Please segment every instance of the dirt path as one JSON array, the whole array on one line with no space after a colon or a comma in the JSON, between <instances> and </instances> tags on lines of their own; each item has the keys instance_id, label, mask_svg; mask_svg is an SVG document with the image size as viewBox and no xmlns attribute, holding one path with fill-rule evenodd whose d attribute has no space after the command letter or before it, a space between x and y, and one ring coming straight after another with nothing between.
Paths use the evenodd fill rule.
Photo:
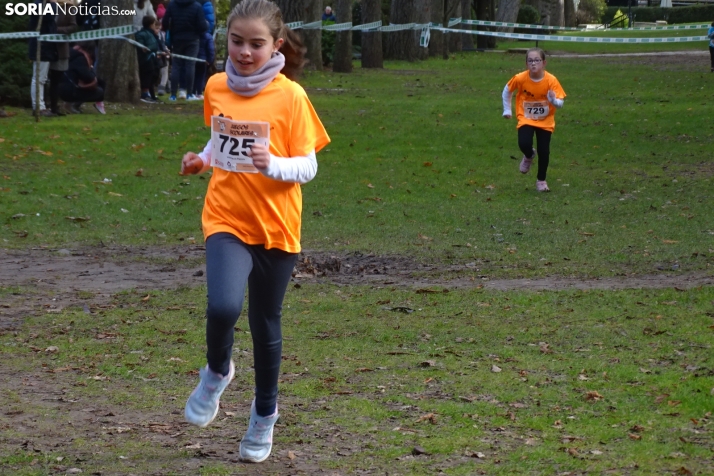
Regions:
<instances>
[{"instance_id":1,"label":"dirt path","mask_svg":"<svg viewBox=\"0 0 714 476\"><path fill-rule=\"evenodd\" d=\"M0 301L0 328L12 328L24 315L57 312L68 306L88 308L108 301L111 295L126 290L149 290L199 286L205 284L204 248L200 246L176 247L102 247L67 249L0 250L0 287L8 288L21 287L22 291L9 294ZM477 274L474 265L442 266L419 263L407 258L355 253L338 255L315 252L307 250L300 257L294 278L296 282L329 282L342 285L353 284L385 285L414 287L443 286L452 289L480 288L498 290L530 289L535 290L657 288L672 287L683 289L714 284L714 274L703 272L686 274L676 273L617 278L579 279L557 276L529 279L491 279L487 276Z\"/></svg>"}]
</instances>

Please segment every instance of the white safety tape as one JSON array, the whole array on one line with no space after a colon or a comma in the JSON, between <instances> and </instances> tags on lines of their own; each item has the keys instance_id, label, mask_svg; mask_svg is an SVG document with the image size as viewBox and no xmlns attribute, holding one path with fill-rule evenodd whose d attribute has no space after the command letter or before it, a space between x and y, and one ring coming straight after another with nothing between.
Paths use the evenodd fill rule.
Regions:
<instances>
[{"instance_id":1,"label":"white safety tape","mask_svg":"<svg viewBox=\"0 0 714 476\"><path fill-rule=\"evenodd\" d=\"M461 20L460 23L468 25L487 26L501 27L518 28L540 29L555 30L580 31L584 31L583 29L572 27L560 27L541 25L503 22L476 20ZM448 25L451 26L451 21Z\"/></svg>"},{"instance_id":2,"label":"white safety tape","mask_svg":"<svg viewBox=\"0 0 714 476\"><path fill-rule=\"evenodd\" d=\"M544 35L524 34L500 32L476 31L469 30L451 29L440 27L432 27L432 29L455 33L461 33L515 39L520 39L542 41L551 41L581 43L650 43L673 43L690 42L709 41L708 37L704 36L692 37L671 37L649 38L618 38L596 37L569 36L559 35Z\"/></svg>"},{"instance_id":3,"label":"white safety tape","mask_svg":"<svg viewBox=\"0 0 714 476\"><path fill-rule=\"evenodd\" d=\"M39 37L40 41L45 42L74 42L87 40L111 38L121 35L125 35L134 33L134 29L133 25L125 25L125 26L106 28L95 30L77 32L70 35L56 34L49 34L41 35L37 32L26 32L0 33L0 39L13 39Z\"/></svg>"},{"instance_id":4,"label":"white safety tape","mask_svg":"<svg viewBox=\"0 0 714 476\"><path fill-rule=\"evenodd\" d=\"M378 29L382 26L382 21L380 20L381 21L376 21L371 23L359 25L356 25L351 28L354 30L358 30L365 31L369 30Z\"/></svg>"},{"instance_id":5,"label":"white safety tape","mask_svg":"<svg viewBox=\"0 0 714 476\"><path fill-rule=\"evenodd\" d=\"M351 30L352 28L352 23L350 22L345 22L347 23L332 24L323 26L322 29L326 31L342 31Z\"/></svg>"}]
</instances>

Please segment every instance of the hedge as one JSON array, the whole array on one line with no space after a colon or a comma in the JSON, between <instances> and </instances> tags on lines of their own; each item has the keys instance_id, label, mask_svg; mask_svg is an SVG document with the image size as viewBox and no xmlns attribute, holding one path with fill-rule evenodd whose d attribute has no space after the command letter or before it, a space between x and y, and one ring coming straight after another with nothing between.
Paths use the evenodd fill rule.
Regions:
<instances>
[{"instance_id":1,"label":"hedge","mask_svg":"<svg viewBox=\"0 0 714 476\"><path fill-rule=\"evenodd\" d=\"M669 24L698 23L705 23L710 24L714 19L714 5L696 5L698 6L665 8L659 7L632 7L631 11L634 16L636 22L648 22L665 21ZM601 21L605 24L610 23L613 19L618 9L627 14L630 10L626 7L618 7L612 6L607 8Z\"/></svg>"}]
</instances>

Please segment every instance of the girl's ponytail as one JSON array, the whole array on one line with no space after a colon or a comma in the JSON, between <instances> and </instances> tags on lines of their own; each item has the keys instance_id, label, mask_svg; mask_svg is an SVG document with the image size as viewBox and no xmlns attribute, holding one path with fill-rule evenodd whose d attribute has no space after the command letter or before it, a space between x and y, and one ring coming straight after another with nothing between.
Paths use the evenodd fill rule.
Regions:
<instances>
[{"instance_id":1,"label":"girl's ponytail","mask_svg":"<svg viewBox=\"0 0 714 476\"><path fill-rule=\"evenodd\" d=\"M298 79L306 63L305 54L307 49L303 44L300 35L284 25L281 34L284 42L279 51L285 56L285 65L281 71L286 77L294 81Z\"/></svg>"}]
</instances>

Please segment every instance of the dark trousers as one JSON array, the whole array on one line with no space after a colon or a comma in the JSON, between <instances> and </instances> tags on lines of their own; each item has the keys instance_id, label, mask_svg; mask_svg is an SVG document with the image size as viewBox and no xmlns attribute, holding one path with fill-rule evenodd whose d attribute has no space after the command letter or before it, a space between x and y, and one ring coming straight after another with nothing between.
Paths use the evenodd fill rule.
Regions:
<instances>
[{"instance_id":1,"label":"dark trousers","mask_svg":"<svg viewBox=\"0 0 714 476\"><path fill-rule=\"evenodd\" d=\"M172 60L171 75L170 79L171 83L171 95L176 96L179 84L186 86L187 94L191 94L194 87L195 67L195 62L174 57ZM190 57L197 57L199 48L199 39L192 41L174 41L172 53Z\"/></svg>"},{"instance_id":2,"label":"dark trousers","mask_svg":"<svg viewBox=\"0 0 714 476\"><path fill-rule=\"evenodd\" d=\"M143 91L148 91L151 97L155 99L154 85L158 77L158 72L152 59L143 63L139 64L139 70L140 86Z\"/></svg>"},{"instance_id":3,"label":"dark trousers","mask_svg":"<svg viewBox=\"0 0 714 476\"><path fill-rule=\"evenodd\" d=\"M104 100L104 91L105 83L103 79L98 79L98 86L93 89L84 89L76 87L69 81L63 81L59 86L59 96L63 101L71 103L96 102L100 102Z\"/></svg>"},{"instance_id":4,"label":"dark trousers","mask_svg":"<svg viewBox=\"0 0 714 476\"><path fill-rule=\"evenodd\" d=\"M714 73L714 47L710 45L709 47L710 57L711 67L711 71L713 71Z\"/></svg>"},{"instance_id":5,"label":"dark trousers","mask_svg":"<svg viewBox=\"0 0 714 476\"><path fill-rule=\"evenodd\" d=\"M216 233L206 240L206 260L208 296L206 334L208 367L221 375L228 375L234 339L234 327L242 311L247 285L249 302L248 321L252 336L255 378L255 402L258 415L267 416L274 413L277 401L279 375L282 353L281 311L283 299L295 265L298 255L275 249L266 250L263 245L247 245L230 233Z\"/></svg>"},{"instance_id":6,"label":"dark trousers","mask_svg":"<svg viewBox=\"0 0 714 476\"><path fill-rule=\"evenodd\" d=\"M549 162L549 152L552 133L543 129L529 125L522 125L518 130L518 145L523 154L527 157L532 158L533 142L534 133L537 141L536 149L538 158L538 167L537 178L540 182L546 180L546 175Z\"/></svg>"},{"instance_id":7,"label":"dark trousers","mask_svg":"<svg viewBox=\"0 0 714 476\"><path fill-rule=\"evenodd\" d=\"M196 95L202 95L205 87L206 81L207 64L204 62L195 62L195 70L194 87L192 93Z\"/></svg>"},{"instance_id":8,"label":"dark trousers","mask_svg":"<svg viewBox=\"0 0 714 476\"><path fill-rule=\"evenodd\" d=\"M59 87L64 77L64 71L54 70L50 68L49 73L49 85L50 107L51 111L55 113L59 113Z\"/></svg>"}]
</instances>

